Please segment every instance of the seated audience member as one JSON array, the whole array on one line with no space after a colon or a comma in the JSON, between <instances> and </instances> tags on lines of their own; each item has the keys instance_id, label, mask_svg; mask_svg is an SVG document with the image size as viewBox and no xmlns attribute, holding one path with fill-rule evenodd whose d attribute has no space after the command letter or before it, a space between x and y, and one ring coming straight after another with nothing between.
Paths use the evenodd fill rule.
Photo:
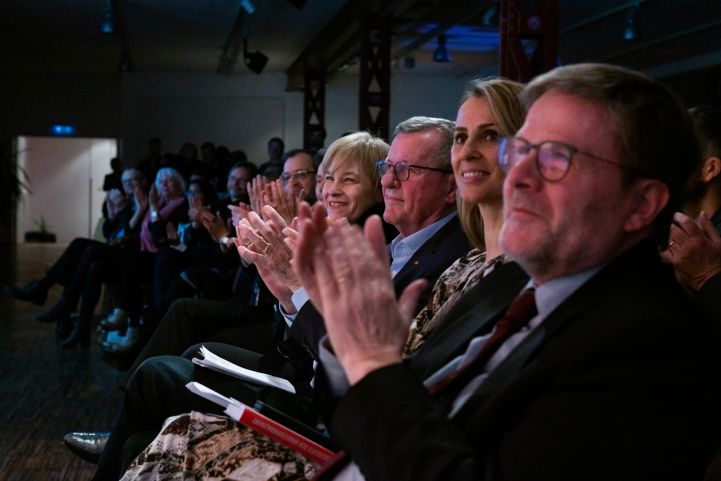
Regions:
<instances>
[{"instance_id":1,"label":"seated audience member","mask_svg":"<svg viewBox=\"0 0 721 481\"><path fill-rule=\"evenodd\" d=\"M111 169L111 173L105 175L103 185L103 191L108 192L113 189L122 190L122 182L123 162L117 157L113 157L110 162Z\"/></svg>"},{"instance_id":2,"label":"seated audience member","mask_svg":"<svg viewBox=\"0 0 721 481\"><path fill-rule=\"evenodd\" d=\"M507 171L504 187L504 218L500 247L530 275L532 281L521 291L495 283L482 299L471 300L469 316L478 328L470 337L459 322L435 333L408 363L400 362L410 309L424 283L412 284L396 303L388 277L376 220L366 229L370 242L356 228L303 221L293 262L301 281L324 316L328 334L322 355L326 374L336 362L348 385L330 419L330 431L348 454L327 467L318 479L473 480L660 480L701 479L719 438L718 394L712 387L719 341L710 322L688 298L657 254L657 245L666 238L671 215L691 168L678 160L699 154L689 117L675 98L656 82L639 73L608 65L584 64L558 68L533 80L521 94L529 112L517 136L503 139L499 159ZM424 355L444 359L445 367L435 372L423 371Z\"/></svg>"},{"instance_id":3,"label":"seated audience member","mask_svg":"<svg viewBox=\"0 0 721 481\"><path fill-rule=\"evenodd\" d=\"M148 358L163 355L180 355L191 345L204 340L244 345L248 349L256 352L275 353L275 340L277 327L273 322L272 305L267 302L270 294L257 273L255 266L241 266L236 279L240 285L230 303L188 299L174 303L146 346L137 358L130 369L131 373ZM367 204L376 205L380 195L372 185L379 183L374 181L371 157L377 154L385 154L386 147L382 141L375 139L374 149L367 154L369 168L367 188L358 192L358 199L367 199ZM287 173L295 166L306 167L305 161L308 154L301 150L295 150L286 160L284 168ZM357 145L351 154L358 156L361 150ZM365 140L373 138L366 134ZM310 189L314 186L306 186Z\"/></svg>"},{"instance_id":4,"label":"seated audience member","mask_svg":"<svg viewBox=\"0 0 721 481\"><path fill-rule=\"evenodd\" d=\"M721 112L721 108L701 106L689 110L701 147L701 156L685 188L682 208L683 212L675 214L667 248L663 254L665 259L673 264L678 281L717 319L721 319Z\"/></svg>"},{"instance_id":5,"label":"seated audience member","mask_svg":"<svg viewBox=\"0 0 721 481\"><path fill-rule=\"evenodd\" d=\"M141 220L146 208L145 179L141 171L130 167L124 171L121 177L125 195L117 191L111 191L108 195L108 204L107 216L103 225L103 232L107 240L105 244L97 241L81 238L74 239L68 247L48 271L42 279L35 280L20 288L9 285L4 287L5 294L40 305L45 303L49 289L56 284L62 284L65 288L59 301L47 310L37 315L37 319L44 322L56 322L61 347L72 347L81 339L86 345L89 340L89 322L99 298L102 281L97 278L102 269L110 275L105 280L112 281L112 272L120 268L126 249L133 250L138 249L138 239ZM70 315L76 308L82 297L81 321L70 322ZM87 318L87 324L82 320Z\"/></svg>"},{"instance_id":6,"label":"seated audience member","mask_svg":"<svg viewBox=\"0 0 721 481\"><path fill-rule=\"evenodd\" d=\"M260 165L259 170L259 174L269 180L276 180L282 172L283 164L283 160L282 158L285 148L283 140L277 137L272 137L267 144L267 150L269 158L268 161Z\"/></svg>"},{"instance_id":7,"label":"seated audience member","mask_svg":"<svg viewBox=\"0 0 721 481\"><path fill-rule=\"evenodd\" d=\"M326 130L322 125L314 124L310 124L308 131L307 146L308 146L307 150L313 155L324 148L325 139L327 135Z\"/></svg>"},{"instance_id":8,"label":"seated audience member","mask_svg":"<svg viewBox=\"0 0 721 481\"><path fill-rule=\"evenodd\" d=\"M316 201L316 183L312 158L307 151L300 149L293 149L284 154L284 160L283 172L278 180L272 181L267 181L261 176L256 177L248 186L251 200L250 208L260 214L264 205L269 205L280 214L286 224L290 224L297 214L297 207L302 200L312 204Z\"/></svg>"},{"instance_id":9,"label":"seated audience member","mask_svg":"<svg viewBox=\"0 0 721 481\"><path fill-rule=\"evenodd\" d=\"M141 284L149 285L153 290L152 299L161 299L157 286L153 285L153 272L158 250L169 243L168 234L170 224L175 226L187 221L188 204L184 194L186 182L177 170L166 167L159 170L148 198L148 211L143 219L140 230L140 251L129 253L124 260L125 265L119 275L120 281L119 300L112 314L101 325L108 329L123 323L126 319L130 320L126 334L117 342L106 342L108 350L112 351L121 346L137 343L141 337L140 326L140 315L142 303Z\"/></svg>"},{"instance_id":10,"label":"seated audience member","mask_svg":"<svg viewBox=\"0 0 721 481\"><path fill-rule=\"evenodd\" d=\"M456 181L462 200L459 215L465 229L477 248L462 257L441 274L427 306L423 308L414 321L418 327L413 334L414 346L406 351L408 355L422 345L422 341L434 328L442 328L440 321L455 304L456 299L483 278L492 273L502 260L497 238L502 218L502 185L505 174L499 165L497 156L499 135L514 134L523 119L523 111L517 98L520 85L506 80L489 79L472 81L462 99L458 114L451 157ZM162 473L175 472L182 466L198 466L184 471L186 476L201 477L207 472L220 473L230 479L245 466L259 462L270 465L269 472L280 472L282 461L299 462L297 454L242 426L214 416L192 413L174 419L133 464L123 479L127 481L138 481L152 475L161 480L166 479ZM385 164L386 175L405 177L402 164ZM224 450L214 440L221 438L242 445L243 449ZM187 447L181 456L176 456L174 447L181 438ZM212 443L219 446L211 451L200 446L201 438L203 444ZM306 477L312 468L303 457ZM485 253L481 252L484 247L484 237L488 239ZM202 464L194 461L202 456Z\"/></svg>"},{"instance_id":11,"label":"seated audience member","mask_svg":"<svg viewBox=\"0 0 721 481\"><path fill-rule=\"evenodd\" d=\"M217 411L217 408L187 392L183 385L193 378L192 362L183 358L158 357L143 363L130 380L126 393L126 406L103 452L96 479L103 479L111 469L118 470L117 460L126 440L131 443L134 432L149 431L152 439L166 416L196 409ZM379 152L374 146L383 143L363 132L354 137L344 138L335 149L333 145L327 150L326 159L338 154L337 162L329 166L327 182L324 186L324 197L334 199L333 206L335 214L348 217L356 222L366 218L369 213L378 211L376 206L381 197L375 162L378 157L385 158L385 151ZM418 276L430 276L436 268L435 277L468 248L453 212L455 201L455 186L452 176L445 172L441 176L429 165L428 170L433 176L418 174L424 181L416 180L409 185L424 190L426 196L436 199L432 209L425 211L426 215L436 216L436 223L431 221L424 246L408 244L410 250L419 249L423 254L412 257L398 275L402 282L408 283L415 277L406 276L405 272L416 272ZM404 144L408 149L414 141L423 143L426 148L417 150L418 166L442 161L437 158L445 150L446 166L453 132L451 122L433 119L433 125L427 125L424 133L414 133ZM301 399L287 398L284 393L270 389L260 394L225 376L216 376L212 373L202 373L211 375L204 382L224 392L252 402L257 397L284 406L295 414L301 413L306 402ZM257 357L259 364L247 367L274 371L278 374L293 376L293 365L278 357L265 356ZM165 416L155 419L165 408L137 409L140 405L160 399L154 394L148 396L147 389L159 389L163 392L173 392L173 406L167 405ZM362 162L356 168L351 160L354 152L352 146L363 152ZM127 463L144 447L127 444L124 449L141 448L123 458ZM420 202L427 199L421 196L410 196L408 202ZM260 217L250 214L254 222L260 221ZM359 197L361 192L367 192L367 197ZM443 261L441 268L435 265ZM444 202L445 207L436 204Z\"/></svg>"}]
</instances>

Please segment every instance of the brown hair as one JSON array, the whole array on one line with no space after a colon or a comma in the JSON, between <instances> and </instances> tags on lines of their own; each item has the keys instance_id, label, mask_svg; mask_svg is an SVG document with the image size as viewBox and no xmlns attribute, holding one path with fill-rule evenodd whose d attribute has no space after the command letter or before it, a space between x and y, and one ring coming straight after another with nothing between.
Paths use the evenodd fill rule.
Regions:
<instances>
[{"instance_id":1,"label":"brown hair","mask_svg":"<svg viewBox=\"0 0 721 481\"><path fill-rule=\"evenodd\" d=\"M501 78L487 78L483 79L475 79L469 82L459 102L459 107L470 98L484 98L487 102L491 113L499 131L499 135L503 137L515 134L522 124L525 117L525 111L518 97L523 85L513 81ZM473 246L481 250L485 250L485 241L483 235L483 221L477 204L465 201L457 196L458 215L463 229Z\"/></svg>"}]
</instances>

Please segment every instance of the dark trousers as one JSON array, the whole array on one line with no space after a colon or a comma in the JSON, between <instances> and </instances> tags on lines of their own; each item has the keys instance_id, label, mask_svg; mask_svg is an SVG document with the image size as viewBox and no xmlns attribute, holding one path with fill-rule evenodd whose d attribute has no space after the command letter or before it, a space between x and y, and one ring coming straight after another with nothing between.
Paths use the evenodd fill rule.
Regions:
<instances>
[{"instance_id":1,"label":"dark trousers","mask_svg":"<svg viewBox=\"0 0 721 481\"><path fill-rule=\"evenodd\" d=\"M157 328L129 370L130 375L146 360L152 357L164 355L180 355L193 344L212 341L243 346L251 351L274 355L276 351L274 339L276 326L273 320L273 311L271 306L249 306L230 302L195 299L179 299L172 304L161 320Z\"/></svg>"},{"instance_id":2,"label":"dark trousers","mask_svg":"<svg viewBox=\"0 0 721 481\"><path fill-rule=\"evenodd\" d=\"M71 311L75 310L81 297L85 297L86 292L89 296L89 301L84 308L92 313L99 297L102 282L110 282L120 279L123 263L127 250L121 247L108 245L97 241L81 238L75 238L59 258L48 271L46 275L40 282L47 287L57 284L65 286L62 296L65 306Z\"/></svg>"}]
</instances>

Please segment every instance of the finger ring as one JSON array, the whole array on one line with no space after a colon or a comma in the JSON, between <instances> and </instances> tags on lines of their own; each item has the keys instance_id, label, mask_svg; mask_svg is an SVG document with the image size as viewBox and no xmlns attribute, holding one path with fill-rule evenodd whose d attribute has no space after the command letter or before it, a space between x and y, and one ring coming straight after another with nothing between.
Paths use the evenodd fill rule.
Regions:
<instances>
[{"instance_id":1,"label":"finger ring","mask_svg":"<svg viewBox=\"0 0 721 481\"><path fill-rule=\"evenodd\" d=\"M347 280L348 280L348 276L341 276L337 278L336 279L336 284L339 285Z\"/></svg>"},{"instance_id":2,"label":"finger ring","mask_svg":"<svg viewBox=\"0 0 721 481\"><path fill-rule=\"evenodd\" d=\"M263 252L264 255L268 253L268 252L271 247L271 246L272 245L268 244L264 247Z\"/></svg>"},{"instance_id":3,"label":"finger ring","mask_svg":"<svg viewBox=\"0 0 721 481\"><path fill-rule=\"evenodd\" d=\"M668 247L670 247L676 244L674 241L670 241L668 244Z\"/></svg>"}]
</instances>

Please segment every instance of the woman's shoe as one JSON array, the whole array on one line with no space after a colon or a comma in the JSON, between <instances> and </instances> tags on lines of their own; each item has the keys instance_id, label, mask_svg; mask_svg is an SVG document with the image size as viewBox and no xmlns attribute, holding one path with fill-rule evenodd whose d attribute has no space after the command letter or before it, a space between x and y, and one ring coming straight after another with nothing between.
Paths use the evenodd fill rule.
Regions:
<instances>
[{"instance_id":1,"label":"woman's shoe","mask_svg":"<svg viewBox=\"0 0 721 481\"><path fill-rule=\"evenodd\" d=\"M66 305L65 301L61 298L58 302L45 311L43 311L35 315L35 319L41 322L50 323L56 323L65 319L69 318L70 314L71 314L70 310Z\"/></svg>"},{"instance_id":2,"label":"woman's shoe","mask_svg":"<svg viewBox=\"0 0 721 481\"><path fill-rule=\"evenodd\" d=\"M20 300L32 302L34 304L39 305L43 305L47 298L48 290L36 281L32 281L21 288L10 284L5 285L3 289L5 294Z\"/></svg>"},{"instance_id":3,"label":"woman's shoe","mask_svg":"<svg viewBox=\"0 0 721 481\"><path fill-rule=\"evenodd\" d=\"M121 354L130 352L134 350L139 350L142 346L144 342L144 337L140 331L140 327L128 327L125 336L121 336L116 342L102 342L102 350L110 354Z\"/></svg>"}]
</instances>

